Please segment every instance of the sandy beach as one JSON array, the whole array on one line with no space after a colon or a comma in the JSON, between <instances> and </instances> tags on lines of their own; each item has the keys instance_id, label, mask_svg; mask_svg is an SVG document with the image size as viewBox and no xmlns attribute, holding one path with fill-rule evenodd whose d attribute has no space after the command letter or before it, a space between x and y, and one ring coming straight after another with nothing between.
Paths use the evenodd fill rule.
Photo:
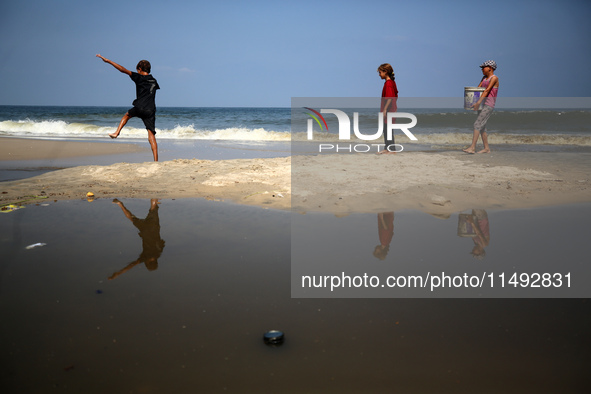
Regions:
<instances>
[{"instance_id":1,"label":"sandy beach","mask_svg":"<svg viewBox=\"0 0 591 394\"><path fill-rule=\"evenodd\" d=\"M591 166L591 153L494 152L490 154L470 155L452 151L443 153L413 152L384 156L372 154L348 154L251 159L217 160L180 159L155 163L118 163L102 166L93 165L68 168L21 180L2 182L0 199L2 203L14 203L32 196L45 196L55 200L86 198L88 192L93 192L96 198L130 197L139 198L206 198L279 209L294 209L301 212L322 211L343 214L357 212L380 212L386 210L414 209L436 214L447 214L474 207L505 209L546 206L589 201L591 188L588 170ZM2 143L2 160L10 160L16 157L29 160L68 155L101 155L141 149L137 145L82 142L65 142L3 138Z\"/></svg>"}]
</instances>

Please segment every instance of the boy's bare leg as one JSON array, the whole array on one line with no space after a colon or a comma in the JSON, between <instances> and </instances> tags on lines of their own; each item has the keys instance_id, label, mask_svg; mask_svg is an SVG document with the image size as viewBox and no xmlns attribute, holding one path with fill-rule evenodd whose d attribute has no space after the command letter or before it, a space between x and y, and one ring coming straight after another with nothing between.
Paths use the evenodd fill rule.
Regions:
<instances>
[{"instance_id":1,"label":"boy's bare leg","mask_svg":"<svg viewBox=\"0 0 591 394\"><path fill-rule=\"evenodd\" d=\"M481 134L483 143L484 149L478 152L479 153L490 153L490 148L488 142L487 134L484 130Z\"/></svg>"},{"instance_id":2,"label":"boy's bare leg","mask_svg":"<svg viewBox=\"0 0 591 394\"><path fill-rule=\"evenodd\" d=\"M150 210L151 211L156 208L157 208L160 203L158 199L151 199L151 203Z\"/></svg>"},{"instance_id":3,"label":"boy's bare leg","mask_svg":"<svg viewBox=\"0 0 591 394\"><path fill-rule=\"evenodd\" d=\"M471 146L465 149L463 149L464 152L472 154L476 153L475 150L475 149L480 133L478 130L474 130L472 143Z\"/></svg>"},{"instance_id":4,"label":"boy's bare leg","mask_svg":"<svg viewBox=\"0 0 591 394\"><path fill-rule=\"evenodd\" d=\"M158 149L156 140L154 132L150 131L152 130L147 130L148 132L148 137L151 148L153 153L155 163L156 162L158 161Z\"/></svg>"},{"instance_id":5,"label":"boy's bare leg","mask_svg":"<svg viewBox=\"0 0 591 394\"><path fill-rule=\"evenodd\" d=\"M118 127L115 133L109 134L110 137L114 139L115 138L117 138L120 133L120 132L124 126L125 126L129 119L131 119L131 118L127 112L122 118Z\"/></svg>"}]
</instances>

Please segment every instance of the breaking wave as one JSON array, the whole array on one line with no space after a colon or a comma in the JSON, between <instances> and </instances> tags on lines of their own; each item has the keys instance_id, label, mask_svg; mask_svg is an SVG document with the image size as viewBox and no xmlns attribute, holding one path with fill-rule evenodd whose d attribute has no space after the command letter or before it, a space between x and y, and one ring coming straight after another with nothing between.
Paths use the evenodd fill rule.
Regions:
<instances>
[{"instance_id":1,"label":"breaking wave","mask_svg":"<svg viewBox=\"0 0 591 394\"><path fill-rule=\"evenodd\" d=\"M17 121L0 121L0 135L22 137L58 138L62 137L73 138L91 138L104 137L109 133L114 132L115 128L82 123L70 123L60 120L48 120L42 121L21 120ZM162 129L156 128L157 138L164 139L229 140L240 141L290 141L290 133L266 130L262 128L248 128L234 127L222 129L208 130L196 129L193 125L185 126L178 125L171 129ZM147 132L145 128L138 128L127 125L121 132L121 137L128 138L145 138Z\"/></svg>"},{"instance_id":2,"label":"breaking wave","mask_svg":"<svg viewBox=\"0 0 591 394\"><path fill-rule=\"evenodd\" d=\"M259 128L234 127L210 130L196 128L192 125L184 126L178 125L169 129L156 129L158 139L183 140L224 140L235 141L284 142L295 141L308 141L306 132L291 133L287 131L276 131ZM82 123L69 123L62 120L50 120L36 121L28 120L11 121L0 121L0 136L47 138L104 138L109 133L113 132L115 128ZM495 144L564 145L591 146L591 136L585 133L531 133L524 130L524 133L498 132L493 129L489 133L489 141ZM433 132L433 128L424 130L411 130L419 141L411 141L403 134L396 134L396 140L411 143L438 145L449 145L464 144L472 137L469 130L460 132L455 128ZM122 132L121 137L133 139L146 139L146 129L127 125ZM338 142L338 134L314 132L314 141ZM368 142L359 140L352 140L358 142Z\"/></svg>"}]
</instances>

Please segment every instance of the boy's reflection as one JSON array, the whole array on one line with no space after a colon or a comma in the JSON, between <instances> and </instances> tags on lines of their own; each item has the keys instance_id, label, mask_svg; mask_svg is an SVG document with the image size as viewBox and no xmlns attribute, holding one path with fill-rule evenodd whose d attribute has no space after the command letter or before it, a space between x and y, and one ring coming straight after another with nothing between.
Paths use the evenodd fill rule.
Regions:
<instances>
[{"instance_id":1,"label":"boy's reflection","mask_svg":"<svg viewBox=\"0 0 591 394\"><path fill-rule=\"evenodd\" d=\"M158 212L159 208L157 199L151 199L151 203L149 211L145 219L139 219L135 216L118 200L114 198L113 203L117 204L122 210L125 215L134 225L139 231L139 235L142 239L142 245L143 249L138 259L130 263L126 267L110 276L108 280L112 280L140 263L144 263L147 269L151 271L158 269L158 259L162 253L165 243L160 236L160 228Z\"/></svg>"},{"instance_id":2,"label":"boy's reflection","mask_svg":"<svg viewBox=\"0 0 591 394\"><path fill-rule=\"evenodd\" d=\"M458 235L464 237L471 237L475 245L474 246L471 252L474 258L482 259L486 256L485 249L489 244L490 240L489 223L487 212L482 209L473 209L471 214L459 214Z\"/></svg>"},{"instance_id":3,"label":"boy's reflection","mask_svg":"<svg viewBox=\"0 0 591 394\"><path fill-rule=\"evenodd\" d=\"M393 228L394 212L384 212L378 214L378 232L380 244L375 247L373 254L377 259L384 260L389 252L390 245L394 234Z\"/></svg>"}]
</instances>

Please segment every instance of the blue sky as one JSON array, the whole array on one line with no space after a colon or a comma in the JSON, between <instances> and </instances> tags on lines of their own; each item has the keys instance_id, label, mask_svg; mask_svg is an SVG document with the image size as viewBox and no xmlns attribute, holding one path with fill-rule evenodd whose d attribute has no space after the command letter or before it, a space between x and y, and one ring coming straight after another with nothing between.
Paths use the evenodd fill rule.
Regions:
<instances>
[{"instance_id":1,"label":"blue sky","mask_svg":"<svg viewBox=\"0 0 591 394\"><path fill-rule=\"evenodd\" d=\"M0 105L101 105L128 106L135 97L134 86L128 77L94 57L97 52L133 70L140 59L148 59L161 87L157 99L158 106L270 106L289 107L291 97L368 97L381 95L382 83L376 71L378 65L387 61L393 65L401 97L462 97L464 86L474 86L481 80L480 63L489 59L497 60L501 95L508 97L589 97L590 82L586 72L591 65L591 0L490 1L272 1L37 1L0 1Z\"/></svg>"}]
</instances>

